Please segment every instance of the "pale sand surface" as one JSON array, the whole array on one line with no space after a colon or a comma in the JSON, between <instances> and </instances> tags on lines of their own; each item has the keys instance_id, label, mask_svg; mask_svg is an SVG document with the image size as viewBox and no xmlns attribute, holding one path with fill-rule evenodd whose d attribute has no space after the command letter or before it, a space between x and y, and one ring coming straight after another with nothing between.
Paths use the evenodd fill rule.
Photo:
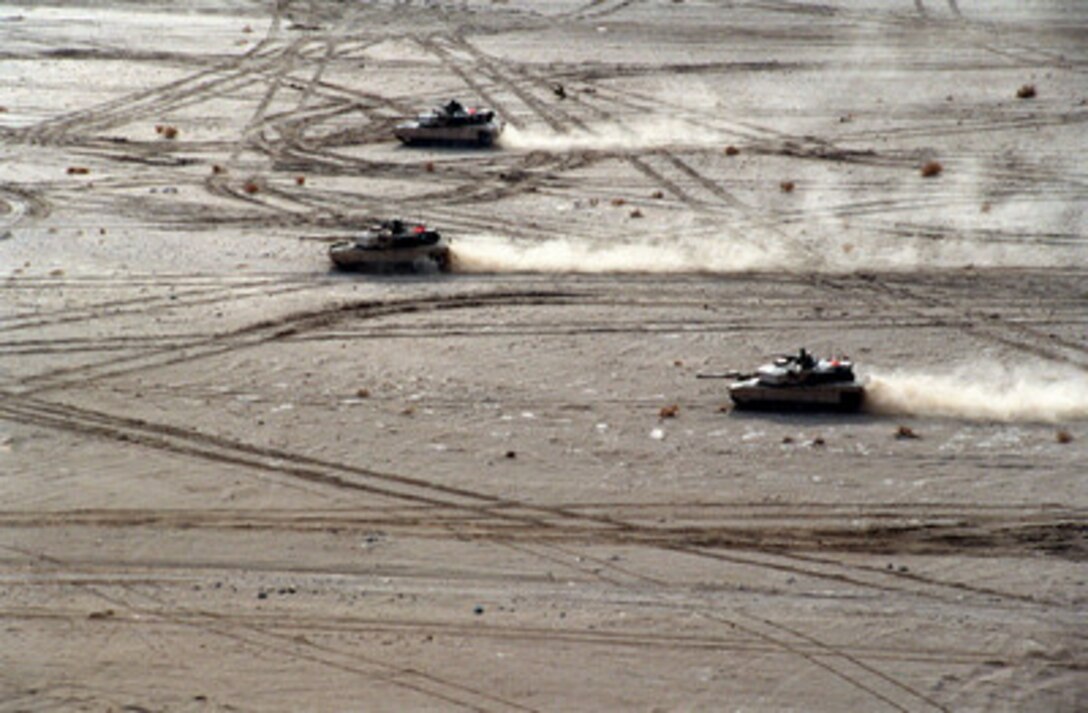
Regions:
<instances>
[{"instance_id":1,"label":"pale sand surface","mask_svg":"<svg viewBox=\"0 0 1088 713\"><path fill-rule=\"evenodd\" d=\"M1088 445L1088 132L1088 4L957 0L474 2L204 2L27 2L0 6L0 710L206 710L1073 711L1088 708L1085 545ZM853 355L871 385L872 411L851 416L747 415L730 411L725 384L696 374L745 367L799 346ZM425 220L453 238L460 271L446 276L373 278L330 272L326 241L393 214ZM501 147L488 151L400 148L390 137L395 122L453 96L493 107L509 122ZM931 160L944 170L929 179L919 169Z\"/></svg>"}]
</instances>

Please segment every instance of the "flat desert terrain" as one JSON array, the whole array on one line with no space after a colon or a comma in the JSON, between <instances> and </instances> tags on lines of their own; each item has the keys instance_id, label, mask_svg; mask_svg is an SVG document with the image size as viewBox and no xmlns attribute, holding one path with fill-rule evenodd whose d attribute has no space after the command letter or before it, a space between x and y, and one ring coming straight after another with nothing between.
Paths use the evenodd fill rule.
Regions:
<instances>
[{"instance_id":1,"label":"flat desert terrain","mask_svg":"<svg viewBox=\"0 0 1088 713\"><path fill-rule=\"evenodd\" d=\"M1088 709L1088 163L1088 3L1065 0L657 0L400 2L75 0L0 3L0 711L1075 711ZM749 414L731 410L726 382L697 375L745 369L803 346L819 354L850 354L868 386L865 411L847 415ZM457 269L442 275L368 276L332 271L327 245L381 218L423 220L451 239ZM494 149L401 147L391 134L396 123L452 98L498 111L507 128Z\"/></svg>"}]
</instances>

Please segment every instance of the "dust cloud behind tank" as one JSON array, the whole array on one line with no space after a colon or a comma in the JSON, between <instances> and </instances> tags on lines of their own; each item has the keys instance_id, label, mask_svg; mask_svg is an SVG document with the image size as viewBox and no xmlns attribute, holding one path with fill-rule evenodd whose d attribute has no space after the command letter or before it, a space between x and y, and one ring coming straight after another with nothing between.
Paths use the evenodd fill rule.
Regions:
<instances>
[{"instance_id":1,"label":"dust cloud behind tank","mask_svg":"<svg viewBox=\"0 0 1088 713\"><path fill-rule=\"evenodd\" d=\"M825 411L854 412L861 408L865 392L864 386L856 378L851 360L844 358L819 359L801 349L797 355L781 355L771 363L760 366L753 374L735 374L727 375L740 379L729 387L730 396L736 408L742 410L784 411Z\"/></svg>"},{"instance_id":2,"label":"dust cloud behind tank","mask_svg":"<svg viewBox=\"0 0 1088 713\"><path fill-rule=\"evenodd\" d=\"M491 109L467 108L455 99L451 101L427 113L422 114L414 119L398 124L393 131L396 138L407 145L454 145L488 147L492 146L502 133L504 125Z\"/></svg>"},{"instance_id":3,"label":"dust cloud behind tank","mask_svg":"<svg viewBox=\"0 0 1088 713\"><path fill-rule=\"evenodd\" d=\"M438 232L420 224L410 224L397 219L383 222L365 231L355 238L335 243L329 249L329 257L337 268L348 271L375 273L417 273L448 272L451 264L450 242Z\"/></svg>"}]
</instances>

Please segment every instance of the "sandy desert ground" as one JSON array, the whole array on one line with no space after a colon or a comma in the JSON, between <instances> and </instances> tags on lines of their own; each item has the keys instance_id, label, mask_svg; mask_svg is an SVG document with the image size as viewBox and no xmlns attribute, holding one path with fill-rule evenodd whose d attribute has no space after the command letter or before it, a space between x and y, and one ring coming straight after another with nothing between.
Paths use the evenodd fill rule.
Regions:
<instances>
[{"instance_id":1,"label":"sandy desert ground","mask_svg":"<svg viewBox=\"0 0 1088 713\"><path fill-rule=\"evenodd\" d=\"M91 1L0 4L0 710L183 711L417 710L544 711L1071 711L1088 709L1086 478L1088 458L1088 4L1066 0L667 0L424 2ZM729 409L725 383L695 375L748 366L800 346L853 355L869 384L870 408L859 415L746 415ZM458 271L443 276L367 277L330 271L328 241L394 214L427 221L454 239ZM508 127L495 150L404 148L390 138L394 123L451 97L496 108Z\"/></svg>"}]
</instances>

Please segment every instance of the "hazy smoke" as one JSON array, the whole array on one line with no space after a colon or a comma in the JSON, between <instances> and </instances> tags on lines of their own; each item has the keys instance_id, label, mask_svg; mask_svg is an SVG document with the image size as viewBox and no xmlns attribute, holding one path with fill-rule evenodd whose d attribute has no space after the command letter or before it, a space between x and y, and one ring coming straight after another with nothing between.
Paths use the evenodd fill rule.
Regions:
<instances>
[{"instance_id":1,"label":"hazy smoke","mask_svg":"<svg viewBox=\"0 0 1088 713\"><path fill-rule=\"evenodd\" d=\"M923 182L914 166L904 165L897 181L857 182L851 172L798 163L797 190L778 202L780 178L788 177L772 164L751 160L738 189L725 185L746 208L699 216L682 225L653 223L657 235L680 239L676 245L635 237L607 249L584 243L576 233L565 239L535 244L496 239L483 246L471 238L457 244L468 269L499 271L591 272L628 271L676 272L797 271L840 274L861 271L944 270L966 268L1042 268L1084 263L1084 243L1062 237L1084 234L1086 213L1067 193L1057 192L1046 200L1018 200L1000 197L1009 179L984 162L958 156L938 181ZM591 125L588 129L564 133L507 127L501 142L510 150L556 152L591 151L649 151L669 147L722 147L735 141L747 152L746 139L735 131L696 126L682 120L644 118L621 123ZM702 170L712 182L740 174L719 167ZM677 181L699 194L700 186L678 176Z\"/></svg>"},{"instance_id":2,"label":"hazy smoke","mask_svg":"<svg viewBox=\"0 0 1088 713\"><path fill-rule=\"evenodd\" d=\"M1040 363L1030 367L1009 368L994 365L985 368L963 367L944 374L930 374L903 372L869 375L866 387L867 409L875 413L949 417L982 420L1007 421L1060 422L1088 418L1088 376L1071 368L1055 368L1054 364Z\"/></svg>"}]
</instances>

